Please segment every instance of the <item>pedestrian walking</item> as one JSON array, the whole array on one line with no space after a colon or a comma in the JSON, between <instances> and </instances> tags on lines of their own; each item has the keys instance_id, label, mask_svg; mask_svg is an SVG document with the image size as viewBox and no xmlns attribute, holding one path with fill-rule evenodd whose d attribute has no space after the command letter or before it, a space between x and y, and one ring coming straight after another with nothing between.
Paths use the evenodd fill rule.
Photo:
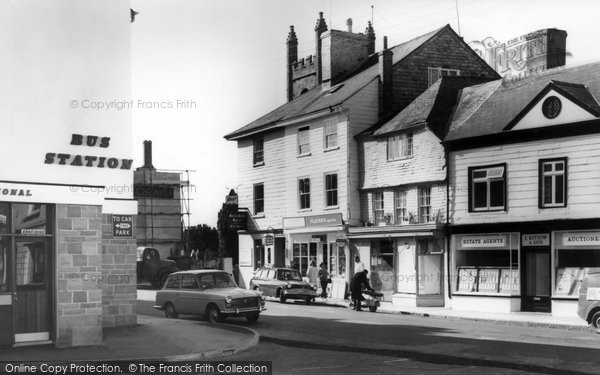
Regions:
<instances>
[{"instance_id":1,"label":"pedestrian walking","mask_svg":"<svg viewBox=\"0 0 600 375\"><path fill-rule=\"evenodd\" d=\"M322 290L321 294L321 298L326 298L327 296L327 285L329 282L329 273L326 268L325 263L321 263L320 266L318 273L319 278L321 285Z\"/></svg>"},{"instance_id":2,"label":"pedestrian walking","mask_svg":"<svg viewBox=\"0 0 600 375\"><path fill-rule=\"evenodd\" d=\"M307 271L307 276L310 284L316 286L317 286L319 275L319 270L316 266L316 263L313 259L313 261L311 261L310 265Z\"/></svg>"}]
</instances>

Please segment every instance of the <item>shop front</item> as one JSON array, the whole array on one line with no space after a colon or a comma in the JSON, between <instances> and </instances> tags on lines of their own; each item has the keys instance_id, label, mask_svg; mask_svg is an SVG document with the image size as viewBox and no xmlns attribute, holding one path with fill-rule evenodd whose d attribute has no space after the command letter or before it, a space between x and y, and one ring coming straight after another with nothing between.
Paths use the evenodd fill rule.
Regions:
<instances>
[{"instance_id":1,"label":"shop front","mask_svg":"<svg viewBox=\"0 0 600 375\"><path fill-rule=\"evenodd\" d=\"M383 300L402 306L444 306L444 258L445 238L437 223L425 225L413 225L402 227L361 227L349 228L350 247L355 251L353 255L358 255L369 271L370 282L372 287L383 294Z\"/></svg>"},{"instance_id":2,"label":"shop front","mask_svg":"<svg viewBox=\"0 0 600 375\"><path fill-rule=\"evenodd\" d=\"M335 297L344 299L346 292L346 285L350 280L349 264L350 257L341 213L298 217L283 218L284 234L286 238L286 264L300 271L301 275L306 277L306 272L312 261L318 268L324 262L332 280L332 293Z\"/></svg>"},{"instance_id":3,"label":"shop front","mask_svg":"<svg viewBox=\"0 0 600 375\"><path fill-rule=\"evenodd\" d=\"M586 227L574 221L562 223L524 223L520 225L521 232L480 233L454 234L451 237L451 268L455 274L451 277L452 305L453 309L493 312L513 312L517 311L547 313L558 316L576 316L578 295L581 284L589 271L600 267L600 230L565 230L569 228ZM510 225L511 229L516 229L516 225Z\"/></svg>"}]
</instances>

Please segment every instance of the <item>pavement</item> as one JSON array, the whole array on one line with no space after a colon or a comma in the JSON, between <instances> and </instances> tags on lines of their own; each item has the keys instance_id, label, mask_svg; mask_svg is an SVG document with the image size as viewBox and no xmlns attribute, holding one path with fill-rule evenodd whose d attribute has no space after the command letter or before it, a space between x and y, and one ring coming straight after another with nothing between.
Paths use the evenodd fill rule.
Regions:
<instances>
[{"instance_id":1,"label":"pavement","mask_svg":"<svg viewBox=\"0 0 600 375\"><path fill-rule=\"evenodd\" d=\"M104 328L102 345L98 345L64 348L57 348L53 345L31 346L11 348L0 348L0 358L4 361L65 361L69 360L102 361L113 361L117 360L130 361L195 361L239 353L257 345L259 338L258 333L250 328L223 324L213 324L196 319L167 319L138 315L138 324L134 326L111 328Z\"/></svg>"},{"instance_id":2,"label":"pavement","mask_svg":"<svg viewBox=\"0 0 600 375\"><path fill-rule=\"evenodd\" d=\"M258 345L260 335L250 328L237 325L213 324L193 318L185 319L166 319L142 315L138 315L138 325L103 329L103 341L101 345L66 348L57 348L52 345L19 347L15 348L0 348L0 357L4 361L46 361L85 360L90 361L119 360L192 361L224 356L239 353ZM561 317L548 314L516 312L512 313L488 313L472 311L461 311L437 307L417 307L397 306L387 302L382 302L376 313L419 315L425 317L496 322L502 324L578 330L589 329L587 322L575 317ZM329 305L348 308L349 301L330 298L326 299L316 298L314 305ZM154 301L155 291L151 290L138 290L138 300Z\"/></svg>"}]
</instances>

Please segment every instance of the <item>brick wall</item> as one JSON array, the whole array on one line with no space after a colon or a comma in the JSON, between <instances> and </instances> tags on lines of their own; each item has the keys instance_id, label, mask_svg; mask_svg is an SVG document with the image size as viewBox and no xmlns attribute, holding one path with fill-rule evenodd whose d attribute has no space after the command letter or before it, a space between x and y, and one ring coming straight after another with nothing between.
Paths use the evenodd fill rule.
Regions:
<instances>
[{"instance_id":1,"label":"brick wall","mask_svg":"<svg viewBox=\"0 0 600 375\"><path fill-rule=\"evenodd\" d=\"M102 243L101 247L102 261L102 314L103 326L110 327L137 324L137 318L135 308L137 296L136 261L136 237L128 238L112 237L112 216L108 214L102 214ZM134 224L133 233L136 229ZM136 221L134 217L133 224Z\"/></svg>"},{"instance_id":2,"label":"brick wall","mask_svg":"<svg viewBox=\"0 0 600 375\"><path fill-rule=\"evenodd\" d=\"M100 244L102 233L102 223L101 206L75 205L57 205L56 211L57 223L56 243L57 249L57 340L56 345L60 347L100 344L102 340L102 290L100 281L102 276L101 266L102 260Z\"/></svg>"}]
</instances>

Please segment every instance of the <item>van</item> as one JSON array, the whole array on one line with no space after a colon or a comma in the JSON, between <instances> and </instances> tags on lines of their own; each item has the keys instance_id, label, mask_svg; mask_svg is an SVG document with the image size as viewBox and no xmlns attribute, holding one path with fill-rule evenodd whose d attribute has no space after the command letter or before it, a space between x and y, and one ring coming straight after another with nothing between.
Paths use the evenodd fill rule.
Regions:
<instances>
[{"instance_id":1,"label":"van","mask_svg":"<svg viewBox=\"0 0 600 375\"><path fill-rule=\"evenodd\" d=\"M583 281L579 291L578 311L578 315L592 325L592 326L597 333L600 333L600 268L589 269L587 277Z\"/></svg>"}]
</instances>

